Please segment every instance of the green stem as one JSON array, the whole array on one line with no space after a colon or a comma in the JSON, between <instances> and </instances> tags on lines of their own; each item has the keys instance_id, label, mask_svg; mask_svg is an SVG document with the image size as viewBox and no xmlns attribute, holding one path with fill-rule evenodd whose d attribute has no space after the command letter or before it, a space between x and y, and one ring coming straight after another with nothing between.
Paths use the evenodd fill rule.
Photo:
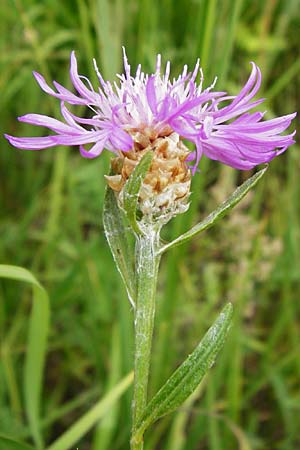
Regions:
<instances>
[{"instance_id":1,"label":"green stem","mask_svg":"<svg viewBox=\"0 0 300 450\"><path fill-rule=\"evenodd\" d=\"M159 262L160 258L157 254L157 250L159 239L159 232L154 227L150 226L145 230L145 234L137 236L136 245L136 266L137 286L135 320L135 350L134 373L134 389L132 407L132 431L131 450L143 450L143 436L135 436L135 431L138 423L142 416L147 400L147 392L151 354L151 350L155 311L155 297Z\"/></svg>"}]
</instances>

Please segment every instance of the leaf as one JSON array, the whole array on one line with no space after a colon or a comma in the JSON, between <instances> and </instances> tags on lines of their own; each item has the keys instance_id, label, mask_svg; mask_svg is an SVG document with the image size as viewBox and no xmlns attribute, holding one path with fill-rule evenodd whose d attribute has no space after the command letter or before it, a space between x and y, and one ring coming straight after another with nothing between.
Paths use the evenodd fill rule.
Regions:
<instances>
[{"instance_id":1,"label":"leaf","mask_svg":"<svg viewBox=\"0 0 300 450\"><path fill-rule=\"evenodd\" d=\"M135 279L133 267L134 253L129 241L129 235L128 226L125 222L124 213L119 207L113 190L107 185L104 202L103 221L105 235L109 245L118 270L126 287L129 298L132 304L134 305L135 293Z\"/></svg>"},{"instance_id":2,"label":"leaf","mask_svg":"<svg viewBox=\"0 0 300 450\"><path fill-rule=\"evenodd\" d=\"M76 422L59 438L46 449L49 450L67 450L72 448L74 444L80 440L93 426L97 424L100 419L104 418L109 410L133 382L133 371L125 377L102 399Z\"/></svg>"},{"instance_id":3,"label":"leaf","mask_svg":"<svg viewBox=\"0 0 300 450\"><path fill-rule=\"evenodd\" d=\"M193 407L195 403L199 398L202 393L207 381L207 378L204 378L196 390L187 399L183 404L181 408L177 411L169 431L168 433L167 450L183 450L185 446L186 438L186 431L190 417L190 411Z\"/></svg>"},{"instance_id":4,"label":"leaf","mask_svg":"<svg viewBox=\"0 0 300 450\"><path fill-rule=\"evenodd\" d=\"M28 444L18 442L10 439L3 436L0 436L0 449L7 450L36 450L32 447L27 445Z\"/></svg>"},{"instance_id":5,"label":"leaf","mask_svg":"<svg viewBox=\"0 0 300 450\"><path fill-rule=\"evenodd\" d=\"M126 183L123 189L123 206L130 224L135 232L141 235L141 231L137 222L136 217L136 213L138 201L139 193L142 183L150 167L152 160L153 156L153 152L150 150L144 154L139 163L135 168Z\"/></svg>"},{"instance_id":6,"label":"leaf","mask_svg":"<svg viewBox=\"0 0 300 450\"><path fill-rule=\"evenodd\" d=\"M183 403L195 390L208 370L214 363L217 355L223 345L230 326L232 315L232 305L229 303L223 310L217 319L196 348L172 375L147 405L142 418L136 429L135 436L141 436L149 426L159 418L173 411Z\"/></svg>"},{"instance_id":7,"label":"leaf","mask_svg":"<svg viewBox=\"0 0 300 450\"><path fill-rule=\"evenodd\" d=\"M166 244L159 249L159 254L161 254L168 250L184 243L188 241L198 234L206 230L215 224L218 220L224 216L238 203L242 200L245 196L257 183L262 177L265 173L268 167L265 167L243 183L242 185L237 188L229 198L220 205L217 209L207 216L204 220L193 227L185 233L180 236L171 242Z\"/></svg>"},{"instance_id":8,"label":"leaf","mask_svg":"<svg viewBox=\"0 0 300 450\"><path fill-rule=\"evenodd\" d=\"M118 429L118 420L120 405L117 403L110 407L96 429L91 450L109 450L112 445L115 430ZM117 325L112 330L112 337L110 357L110 371L109 371L107 391L110 391L120 378L121 368L121 340L119 328Z\"/></svg>"},{"instance_id":9,"label":"leaf","mask_svg":"<svg viewBox=\"0 0 300 450\"><path fill-rule=\"evenodd\" d=\"M39 427L40 418L40 401L43 378L43 373L45 361L46 347L49 325L49 301L47 293L31 272L21 267L9 265L0 265L0 277L16 280L31 284L33 289L33 304L30 316L27 350L26 355L24 371L24 386L25 406L31 432L37 447L43 447L43 442Z\"/></svg>"}]
</instances>

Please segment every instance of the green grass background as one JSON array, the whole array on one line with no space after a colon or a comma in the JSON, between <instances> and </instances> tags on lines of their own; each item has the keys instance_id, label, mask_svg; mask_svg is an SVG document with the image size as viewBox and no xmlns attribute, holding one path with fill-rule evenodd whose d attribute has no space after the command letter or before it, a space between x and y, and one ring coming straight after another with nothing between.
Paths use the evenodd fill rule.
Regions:
<instances>
[{"instance_id":1,"label":"green grass background","mask_svg":"<svg viewBox=\"0 0 300 450\"><path fill-rule=\"evenodd\" d=\"M296 145L271 163L264 180L231 215L190 245L170 252L163 260L160 274L151 385L153 393L193 348L227 299L235 305L234 325L222 355L201 388L180 411L160 421L146 437L146 450L296 450L300 448L300 200L300 147ZM261 67L263 75L261 95L267 99L268 118L297 111L300 98L300 0L42 0L4 0L1 8L2 24L0 38L1 131L20 136L45 132L17 122L16 117L31 111L59 117L58 102L41 92L32 76L32 70L41 71L49 81L54 79L69 87L69 55L71 49L76 49L80 70L96 83L92 62L94 56L105 77L110 78L122 70L121 46L125 44L132 67L141 62L146 71L154 69L156 53L161 52L164 60L171 59L174 76L178 74L185 63L192 66L200 55L207 85L218 75L217 89L237 93L249 75L251 59ZM55 148L39 152L25 152L11 148L1 137L0 168L1 191L0 258L1 263L23 266L33 272L49 293L51 308L51 322L44 383L40 398L43 434L48 446L133 367L133 323L132 312L104 237L101 216L105 183L103 177L109 166L109 155L90 161L81 158L76 149ZM23 383L31 292L19 282L6 280L0 283L0 433L31 443L32 437L24 411ZM176 235L207 214L250 174L223 167L218 163L202 160L200 173L194 176L192 202L189 212L170 223L164 233L166 239ZM128 450L131 394L129 390L101 423L77 443L78 450Z\"/></svg>"}]
</instances>

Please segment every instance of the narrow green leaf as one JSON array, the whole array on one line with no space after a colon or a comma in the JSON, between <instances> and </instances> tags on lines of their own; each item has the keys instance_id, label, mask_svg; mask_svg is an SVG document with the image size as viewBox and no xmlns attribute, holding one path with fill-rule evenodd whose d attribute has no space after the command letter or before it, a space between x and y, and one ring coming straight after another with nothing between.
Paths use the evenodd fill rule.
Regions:
<instances>
[{"instance_id":1,"label":"narrow green leaf","mask_svg":"<svg viewBox=\"0 0 300 450\"><path fill-rule=\"evenodd\" d=\"M233 192L233 194L202 221L180 236L171 242L166 244L160 248L159 253L161 254L168 250L184 243L188 241L198 234L206 230L215 224L218 220L224 216L238 203L242 200L245 196L257 183L262 177L265 173L268 167L265 167L247 180Z\"/></svg>"},{"instance_id":2,"label":"narrow green leaf","mask_svg":"<svg viewBox=\"0 0 300 450\"><path fill-rule=\"evenodd\" d=\"M125 221L124 213L119 207L113 190L107 186L104 202L103 217L103 222L105 234L118 270L126 287L129 298L132 304L134 304L135 294L135 279L133 267L134 261L134 251L129 241L129 233L128 226Z\"/></svg>"},{"instance_id":3,"label":"narrow green leaf","mask_svg":"<svg viewBox=\"0 0 300 450\"><path fill-rule=\"evenodd\" d=\"M92 9L92 19L94 20L94 24L99 52L102 73L105 79L110 79L114 78L116 73L119 73L120 69L121 53L121 48L123 44L122 31L123 33L123 23L125 14L124 9L125 5L124 2L112 2L109 0L95 0L95 1L88 3Z\"/></svg>"},{"instance_id":4,"label":"narrow green leaf","mask_svg":"<svg viewBox=\"0 0 300 450\"><path fill-rule=\"evenodd\" d=\"M32 435L37 447L43 447L43 442L40 430L40 401L43 378L43 374L46 351L46 347L49 325L49 301L47 293L31 272L21 267L8 265L0 265L0 277L20 281L31 284L33 289L33 304L30 317L28 336L28 341L24 371L24 385L25 407Z\"/></svg>"},{"instance_id":5,"label":"narrow green leaf","mask_svg":"<svg viewBox=\"0 0 300 450\"><path fill-rule=\"evenodd\" d=\"M235 36L237 27L239 23L239 20L244 0L232 0L228 3L230 9L230 13L228 19L228 28L222 40L221 50L219 53L219 61L217 74L218 73L220 74L219 81L220 85L224 85L230 65L231 57L233 49Z\"/></svg>"},{"instance_id":6,"label":"narrow green leaf","mask_svg":"<svg viewBox=\"0 0 300 450\"><path fill-rule=\"evenodd\" d=\"M13 440L9 438L3 437L5 436L0 436L0 449L3 450L36 450L32 447L27 445L28 444L18 442Z\"/></svg>"},{"instance_id":7,"label":"narrow green leaf","mask_svg":"<svg viewBox=\"0 0 300 450\"><path fill-rule=\"evenodd\" d=\"M96 429L91 450L108 450L111 448L113 439L114 432L118 427L118 420L120 405L117 403L110 407ZM121 370L121 341L119 328L116 324L112 331L112 339L110 357L110 371L109 373L107 391L109 392L115 385L120 378Z\"/></svg>"},{"instance_id":8,"label":"narrow green leaf","mask_svg":"<svg viewBox=\"0 0 300 450\"><path fill-rule=\"evenodd\" d=\"M142 419L136 430L135 436L141 436L149 426L159 418L173 411L183 403L195 390L208 370L214 363L217 355L223 345L228 332L232 316L232 305L229 303L223 310L217 319L196 348L176 371L171 376L163 386L147 405Z\"/></svg>"},{"instance_id":9,"label":"narrow green leaf","mask_svg":"<svg viewBox=\"0 0 300 450\"><path fill-rule=\"evenodd\" d=\"M139 192L143 181L150 167L152 160L153 156L153 152L150 150L144 154L139 163L135 168L125 185L123 189L123 203L126 214L131 226L136 233L141 234L141 231L137 222L136 217L136 213L138 201Z\"/></svg>"},{"instance_id":10,"label":"narrow green leaf","mask_svg":"<svg viewBox=\"0 0 300 450\"><path fill-rule=\"evenodd\" d=\"M65 433L49 446L47 450L69 450L100 420L105 416L110 409L131 384L133 380L133 372L131 372L118 383L110 392L68 429Z\"/></svg>"},{"instance_id":11,"label":"narrow green leaf","mask_svg":"<svg viewBox=\"0 0 300 450\"><path fill-rule=\"evenodd\" d=\"M199 398L202 393L207 381L207 378L204 378L196 390L187 399L183 404L181 408L177 411L169 431L168 435L167 448L166 450L183 450L185 446L187 425L190 418L190 411L194 404Z\"/></svg>"}]
</instances>

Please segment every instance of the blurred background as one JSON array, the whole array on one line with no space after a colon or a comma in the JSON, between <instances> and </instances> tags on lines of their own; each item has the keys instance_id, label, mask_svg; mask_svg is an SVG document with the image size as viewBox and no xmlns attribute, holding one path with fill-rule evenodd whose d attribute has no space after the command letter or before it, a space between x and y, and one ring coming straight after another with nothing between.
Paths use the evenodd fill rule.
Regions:
<instances>
[{"instance_id":1,"label":"blurred background","mask_svg":"<svg viewBox=\"0 0 300 450\"><path fill-rule=\"evenodd\" d=\"M234 324L222 354L197 393L177 412L160 421L146 437L146 450L296 450L300 448L300 181L300 148L296 145L272 162L264 179L230 215L190 245L172 251L163 259L160 273L151 385L152 394L195 346L224 303L229 300L235 304ZM300 98L300 0L14 0L4 0L1 9L2 23L0 41L1 130L19 136L44 134L45 130L16 122L16 117L32 111L59 117L59 103L39 90L31 71L38 70L50 81L54 79L69 88L69 54L75 48L80 71L98 85L91 58L95 57L105 78L111 79L122 70L121 46L125 44L131 65L142 63L145 71L154 70L156 53L161 53L164 61L171 59L173 75L178 75L185 63L191 67L200 56L207 86L218 76L217 89L236 94L249 76L252 59L260 66L263 74L262 97L266 97L267 119L297 111ZM26 152L14 149L1 137L0 167L1 179L0 263L22 266L32 271L47 290L51 304L51 324L41 405L42 427L46 443L51 443L131 369L133 362L133 321L131 309L105 240L101 219L105 183L103 177L109 167L109 155L93 160L82 159L77 149L57 148L36 152ZM31 291L19 282L1 280L0 285L0 433L31 443L32 438L24 412L23 382ZM164 238L174 237L205 216L252 173L236 171L203 158L200 173L194 176L190 211L165 227ZM128 450L131 393L130 389L101 423L75 445L81 450ZM293 126L299 126L298 116Z\"/></svg>"}]
</instances>

